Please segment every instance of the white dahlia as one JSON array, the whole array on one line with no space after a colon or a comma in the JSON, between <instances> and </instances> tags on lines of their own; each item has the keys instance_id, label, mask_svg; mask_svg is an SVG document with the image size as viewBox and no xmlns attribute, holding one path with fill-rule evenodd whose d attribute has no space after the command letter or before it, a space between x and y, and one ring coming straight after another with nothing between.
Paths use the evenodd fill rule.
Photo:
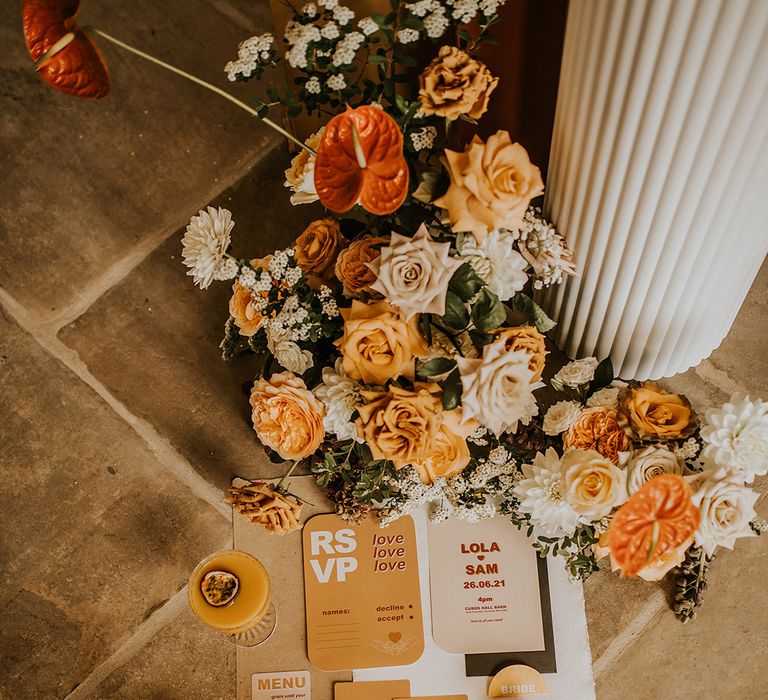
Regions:
<instances>
[{"instance_id":1,"label":"white dahlia","mask_svg":"<svg viewBox=\"0 0 768 700\"><path fill-rule=\"evenodd\" d=\"M364 441L357 433L355 425L351 419L354 412L360 402L359 387L355 381L345 375L342 369L342 361L340 357L336 362L334 368L325 367L322 372L322 383L314 389L314 394L325 404L326 412L323 419L326 432L333 434L340 440L354 439L358 442Z\"/></svg>"},{"instance_id":2,"label":"white dahlia","mask_svg":"<svg viewBox=\"0 0 768 700\"><path fill-rule=\"evenodd\" d=\"M701 431L701 437L706 444L702 453L703 458L712 460L718 465L738 474L747 483L751 483L755 476L768 474L768 402L750 400L749 396L733 395L730 400L719 409L706 412L706 424Z\"/></svg>"},{"instance_id":3,"label":"white dahlia","mask_svg":"<svg viewBox=\"0 0 768 700\"><path fill-rule=\"evenodd\" d=\"M472 234L464 236L458 251L460 255L487 284L489 288L503 301L510 299L515 293L523 289L528 279L526 272L528 264L524 258L515 248L515 240L509 233L496 230L489 234L479 244Z\"/></svg>"},{"instance_id":4,"label":"white dahlia","mask_svg":"<svg viewBox=\"0 0 768 700\"><path fill-rule=\"evenodd\" d=\"M198 215L191 218L182 240L182 255L184 265L190 268L187 274L193 277L195 283L203 289L207 288L213 280L224 280L233 278L237 273L237 265L233 265L226 253L231 241L230 234L234 224L229 210L220 208L216 209L209 206L206 211L201 210Z\"/></svg>"},{"instance_id":5,"label":"white dahlia","mask_svg":"<svg viewBox=\"0 0 768 700\"><path fill-rule=\"evenodd\" d=\"M520 512L528 514L536 536L559 537L573 534L578 524L584 521L574 509L565 501L561 492L561 460L554 448L548 448L545 454L537 453L532 464L523 464L522 469L526 478L518 482L513 490L520 503L519 508Z\"/></svg>"}]
</instances>

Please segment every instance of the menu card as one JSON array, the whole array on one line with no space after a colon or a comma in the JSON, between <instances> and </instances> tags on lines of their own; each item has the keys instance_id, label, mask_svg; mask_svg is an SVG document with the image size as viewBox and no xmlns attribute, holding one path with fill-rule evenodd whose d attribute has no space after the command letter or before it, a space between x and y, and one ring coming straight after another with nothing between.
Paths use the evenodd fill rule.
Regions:
<instances>
[{"instance_id":1,"label":"menu card","mask_svg":"<svg viewBox=\"0 0 768 700\"><path fill-rule=\"evenodd\" d=\"M540 651L545 649L544 629L536 553L527 540L506 518L496 517L472 524L456 519L437 524L432 523L428 526L432 625L435 642L444 650L451 653L478 654L517 651Z\"/></svg>"},{"instance_id":2,"label":"menu card","mask_svg":"<svg viewBox=\"0 0 768 700\"><path fill-rule=\"evenodd\" d=\"M414 522L408 515L381 529L378 520L373 514L357 526L332 515L318 515L308 521L303 528L303 547L308 657L315 667L328 671L332 670L407 665L419 659L424 649L423 626Z\"/></svg>"}]
</instances>

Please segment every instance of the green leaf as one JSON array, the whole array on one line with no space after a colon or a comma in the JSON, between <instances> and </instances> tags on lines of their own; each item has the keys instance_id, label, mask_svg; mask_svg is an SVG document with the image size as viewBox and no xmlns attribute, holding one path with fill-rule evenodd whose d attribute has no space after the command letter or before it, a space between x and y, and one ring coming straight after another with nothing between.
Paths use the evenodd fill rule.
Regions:
<instances>
[{"instance_id":1,"label":"green leaf","mask_svg":"<svg viewBox=\"0 0 768 700\"><path fill-rule=\"evenodd\" d=\"M598 365L595 371L594 377L589 388L590 394L610 385L614 379L614 370L610 356L606 356Z\"/></svg>"},{"instance_id":2,"label":"green leaf","mask_svg":"<svg viewBox=\"0 0 768 700\"><path fill-rule=\"evenodd\" d=\"M446 295L446 308L445 313L442 317L442 323L451 328L458 330L463 330L468 325L469 319L469 314L465 302L455 293L449 290Z\"/></svg>"},{"instance_id":3,"label":"green leaf","mask_svg":"<svg viewBox=\"0 0 768 700\"><path fill-rule=\"evenodd\" d=\"M458 36L465 40L466 42L470 43L474 40L473 39L472 35L467 31L463 29L458 29L457 32Z\"/></svg>"},{"instance_id":4,"label":"green leaf","mask_svg":"<svg viewBox=\"0 0 768 700\"><path fill-rule=\"evenodd\" d=\"M525 314L541 333L545 333L552 329L556 324L533 299L522 293L517 293L512 301L512 308Z\"/></svg>"},{"instance_id":5,"label":"green leaf","mask_svg":"<svg viewBox=\"0 0 768 700\"><path fill-rule=\"evenodd\" d=\"M400 94L396 94L396 103L398 108L403 115L408 111L408 105L404 98Z\"/></svg>"},{"instance_id":6,"label":"green leaf","mask_svg":"<svg viewBox=\"0 0 768 700\"><path fill-rule=\"evenodd\" d=\"M449 282L448 288L455 293L465 301L469 301L479 290L485 286L484 280L477 275L469 263L463 263L456 271Z\"/></svg>"},{"instance_id":7,"label":"green leaf","mask_svg":"<svg viewBox=\"0 0 768 700\"><path fill-rule=\"evenodd\" d=\"M437 357L419 365L417 369L417 374L422 377L427 377L438 376L450 371L455 368L456 364L454 360L442 357Z\"/></svg>"},{"instance_id":8,"label":"green leaf","mask_svg":"<svg viewBox=\"0 0 768 700\"><path fill-rule=\"evenodd\" d=\"M386 56L376 55L368 55L368 62L372 64L382 65L386 64L387 60Z\"/></svg>"},{"instance_id":9,"label":"green leaf","mask_svg":"<svg viewBox=\"0 0 768 700\"><path fill-rule=\"evenodd\" d=\"M443 390L442 397L442 405L445 410L452 410L459 406L461 401L462 389L462 385L458 369L455 369L446 379L439 383Z\"/></svg>"},{"instance_id":10,"label":"green leaf","mask_svg":"<svg viewBox=\"0 0 768 700\"><path fill-rule=\"evenodd\" d=\"M483 288L479 294L478 300L472 305L471 318L476 328L481 331L489 331L500 327L506 319L506 313L504 307L497 296L487 288Z\"/></svg>"}]
</instances>

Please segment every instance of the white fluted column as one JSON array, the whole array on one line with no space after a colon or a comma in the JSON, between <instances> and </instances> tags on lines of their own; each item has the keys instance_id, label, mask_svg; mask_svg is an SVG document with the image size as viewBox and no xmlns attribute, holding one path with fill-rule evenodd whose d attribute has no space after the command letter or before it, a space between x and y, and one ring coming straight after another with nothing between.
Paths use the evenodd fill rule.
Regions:
<instances>
[{"instance_id":1,"label":"white fluted column","mask_svg":"<svg viewBox=\"0 0 768 700\"><path fill-rule=\"evenodd\" d=\"M611 355L618 373L625 378L658 378L684 371L708 356L725 337L768 249L768 0L570 0L545 205L545 209L573 248L580 276L540 295L540 301L559 323L556 339L569 356Z\"/></svg>"}]
</instances>

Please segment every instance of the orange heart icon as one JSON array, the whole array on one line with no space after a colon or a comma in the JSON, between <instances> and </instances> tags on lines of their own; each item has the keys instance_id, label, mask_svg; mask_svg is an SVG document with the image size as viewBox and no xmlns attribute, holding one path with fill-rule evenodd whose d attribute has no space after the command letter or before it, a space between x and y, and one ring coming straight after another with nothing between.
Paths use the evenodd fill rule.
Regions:
<instances>
[{"instance_id":1,"label":"orange heart icon","mask_svg":"<svg viewBox=\"0 0 768 700\"><path fill-rule=\"evenodd\" d=\"M388 637L393 643L397 643L402 638L402 634L399 632L389 632Z\"/></svg>"}]
</instances>

